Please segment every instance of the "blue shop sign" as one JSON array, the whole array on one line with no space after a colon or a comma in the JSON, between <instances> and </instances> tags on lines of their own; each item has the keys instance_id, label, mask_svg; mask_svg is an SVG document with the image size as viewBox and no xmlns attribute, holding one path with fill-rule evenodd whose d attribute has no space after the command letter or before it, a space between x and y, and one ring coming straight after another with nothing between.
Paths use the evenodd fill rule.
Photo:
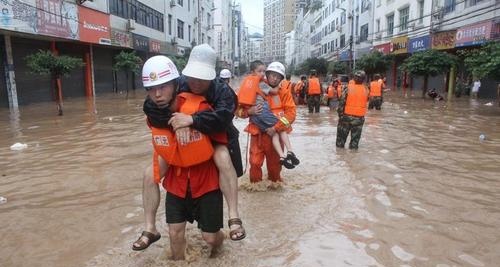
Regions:
<instances>
[{"instance_id":1,"label":"blue shop sign","mask_svg":"<svg viewBox=\"0 0 500 267\"><path fill-rule=\"evenodd\" d=\"M430 36L428 35L420 37L410 39L409 43L409 47L408 49L409 53L413 53L426 50L430 48L431 40Z\"/></svg>"},{"instance_id":2,"label":"blue shop sign","mask_svg":"<svg viewBox=\"0 0 500 267\"><path fill-rule=\"evenodd\" d=\"M350 59L350 55L349 57L350 53L349 53L350 51L348 50L344 50L346 51L342 51L339 56L340 61L349 61Z\"/></svg>"}]
</instances>

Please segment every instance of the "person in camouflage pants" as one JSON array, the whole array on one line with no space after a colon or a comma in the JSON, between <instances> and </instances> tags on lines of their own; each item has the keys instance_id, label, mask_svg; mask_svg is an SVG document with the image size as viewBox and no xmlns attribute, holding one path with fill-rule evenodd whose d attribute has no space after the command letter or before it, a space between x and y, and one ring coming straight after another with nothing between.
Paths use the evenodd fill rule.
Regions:
<instances>
[{"instance_id":1,"label":"person in camouflage pants","mask_svg":"<svg viewBox=\"0 0 500 267\"><path fill-rule=\"evenodd\" d=\"M366 113L366 107L368 100L368 89L363 83L366 75L365 75L364 71L356 71L354 78L355 83L352 85L344 86L337 111L339 115L339 120L337 128L336 146L343 149L350 131L351 137L349 149L358 149L358 146L365 120L364 116ZM348 102L348 97L352 98ZM347 106L345 104L349 102Z\"/></svg>"}]
</instances>

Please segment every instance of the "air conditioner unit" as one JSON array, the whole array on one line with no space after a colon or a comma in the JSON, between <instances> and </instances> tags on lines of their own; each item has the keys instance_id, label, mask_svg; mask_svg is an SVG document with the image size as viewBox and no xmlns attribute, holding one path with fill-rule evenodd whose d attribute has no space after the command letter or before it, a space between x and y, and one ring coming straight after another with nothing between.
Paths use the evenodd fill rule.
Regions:
<instances>
[{"instance_id":1,"label":"air conditioner unit","mask_svg":"<svg viewBox=\"0 0 500 267\"><path fill-rule=\"evenodd\" d=\"M176 45L177 44L176 37L172 37L171 39L171 43L172 45Z\"/></svg>"},{"instance_id":2,"label":"air conditioner unit","mask_svg":"<svg viewBox=\"0 0 500 267\"><path fill-rule=\"evenodd\" d=\"M170 0L170 7L175 7L176 5L176 1L174 0Z\"/></svg>"},{"instance_id":3,"label":"air conditioner unit","mask_svg":"<svg viewBox=\"0 0 500 267\"><path fill-rule=\"evenodd\" d=\"M136 21L133 19L128 19L127 24L127 28L129 31L137 29L136 28Z\"/></svg>"},{"instance_id":4,"label":"air conditioner unit","mask_svg":"<svg viewBox=\"0 0 500 267\"><path fill-rule=\"evenodd\" d=\"M382 38L382 33L378 33L375 35L375 39L379 40L380 39Z\"/></svg>"}]
</instances>

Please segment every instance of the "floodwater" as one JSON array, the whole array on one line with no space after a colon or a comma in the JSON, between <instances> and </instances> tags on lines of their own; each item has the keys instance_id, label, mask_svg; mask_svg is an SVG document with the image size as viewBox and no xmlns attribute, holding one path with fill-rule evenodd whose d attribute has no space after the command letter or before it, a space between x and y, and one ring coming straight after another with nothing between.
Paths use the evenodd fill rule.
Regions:
<instances>
[{"instance_id":1,"label":"floodwater","mask_svg":"<svg viewBox=\"0 0 500 267\"><path fill-rule=\"evenodd\" d=\"M241 242L226 241L222 251L216 258L208 258L208 248L204 244L196 227L188 226L187 261L175 262L167 260L170 253L162 201L157 218L163 237L144 252L133 252L130 247L142 230L143 218L141 195L142 170L151 160L150 138L142 112L143 93L138 91L127 98L123 95L105 95L97 97L95 105L82 99L65 101L65 116L56 116L55 104L51 103L22 107L17 115L5 110L0 110L0 196L7 198L7 203L0 204L0 266L295 266L497 266L500 261L500 135L500 107L483 105L488 101L462 99L449 103L388 95L381 111L370 111L366 119L359 151L335 149L337 115L323 107L320 114L309 115L304 107L300 107L291 140L301 163L296 169L283 171L285 183L277 189L266 185L250 186L246 175L240 179L240 209L248 236ZM25 143L29 147L20 151L12 151L9 147L16 142ZM242 151L246 151L246 135L240 134ZM236 124L241 130L246 122L237 118ZM486 136L484 141L479 140L480 133Z\"/></svg>"}]
</instances>

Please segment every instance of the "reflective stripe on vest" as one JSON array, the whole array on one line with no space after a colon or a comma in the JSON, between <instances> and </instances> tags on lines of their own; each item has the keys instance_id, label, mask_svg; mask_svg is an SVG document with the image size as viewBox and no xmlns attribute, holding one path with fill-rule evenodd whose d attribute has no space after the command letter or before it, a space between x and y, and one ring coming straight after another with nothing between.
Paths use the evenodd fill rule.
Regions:
<instances>
[{"instance_id":1,"label":"reflective stripe on vest","mask_svg":"<svg viewBox=\"0 0 500 267\"><path fill-rule=\"evenodd\" d=\"M308 94L311 95L317 95L321 94L321 89L320 85L319 80L318 78L311 78L309 79L309 83Z\"/></svg>"},{"instance_id":2,"label":"reflective stripe on vest","mask_svg":"<svg viewBox=\"0 0 500 267\"><path fill-rule=\"evenodd\" d=\"M152 141L156 155L161 156L169 165L181 167L189 167L199 164L208 160L212 157L214 150L211 141L207 135L203 134L197 130L190 128L190 142L184 145L178 144L174 133L170 128L166 129L154 128L153 126L152 131ZM198 111L206 110L211 108L204 97L190 93L182 93L177 96L184 99L184 101L180 107L179 112L190 115ZM159 169L157 159L156 157L153 161L155 172L155 181L159 182Z\"/></svg>"},{"instance_id":3,"label":"reflective stripe on vest","mask_svg":"<svg viewBox=\"0 0 500 267\"><path fill-rule=\"evenodd\" d=\"M382 84L378 81L372 81L370 84L370 96L374 97L375 96L381 96L382 90Z\"/></svg>"},{"instance_id":4,"label":"reflective stripe on vest","mask_svg":"<svg viewBox=\"0 0 500 267\"><path fill-rule=\"evenodd\" d=\"M366 114L367 108L368 93L366 87L362 84L349 84L348 87L348 92L345 107L344 113L347 115L362 117Z\"/></svg>"}]
</instances>

